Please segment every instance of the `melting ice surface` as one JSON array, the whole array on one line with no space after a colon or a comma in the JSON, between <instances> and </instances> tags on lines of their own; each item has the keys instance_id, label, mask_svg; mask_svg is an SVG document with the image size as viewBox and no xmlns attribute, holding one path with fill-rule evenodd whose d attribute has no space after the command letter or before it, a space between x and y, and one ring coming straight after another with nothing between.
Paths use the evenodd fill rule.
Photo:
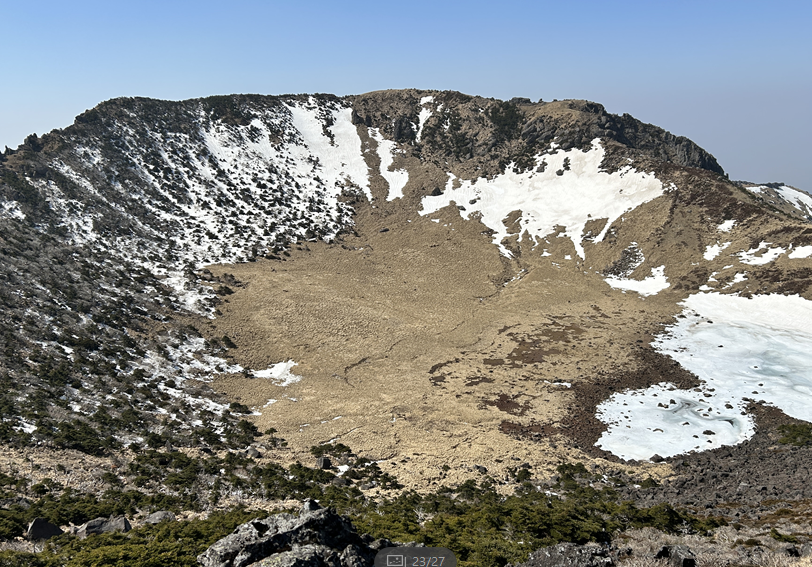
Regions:
<instances>
[{"instance_id":1,"label":"melting ice surface","mask_svg":"<svg viewBox=\"0 0 812 567\"><path fill-rule=\"evenodd\" d=\"M683 303L685 316L654 341L655 348L674 359L701 379L702 385L694 390L680 390L665 382L645 389L616 394L598 406L597 417L609 426L596 445L624 459L647 459L654 455L669 456L739 443L754 435L754 422L750 415L742 415L749 400L761 401L779 408L791 417L812 422L812 302L797 296L767 295L749 298L713 293L691 295Z\"/></svg>"}]
</instances>

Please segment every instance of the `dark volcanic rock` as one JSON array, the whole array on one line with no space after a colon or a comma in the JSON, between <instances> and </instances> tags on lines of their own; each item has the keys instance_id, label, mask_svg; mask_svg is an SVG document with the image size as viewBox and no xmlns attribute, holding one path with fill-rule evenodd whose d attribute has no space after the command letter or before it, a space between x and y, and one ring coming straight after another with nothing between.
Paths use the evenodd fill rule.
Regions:
<instances>
[{"instance_id":1,"label":"dark volcanic rock","mask_svg":"<svg viewBox=\"0 0 812 567\"><path fill-rule=\"evenodd\" d=\"M40 540L46 540L63 533L63 531L57 526L48 521L43 518L35 518L30 524L26 533L26 538L33 541Z\"/></svg>"},{"instance_id":2,"label":"dark volcanic rock","mask_svg":"<svg viewBox=\"0 0 812 567\"><path fill-rule=\"evenodd\" d=\"M261 520L254 520L241 525L231 534L215 543L198 557L198 562L205 567L244 567L249 565L264 566L316 567L326 565L348 567L366 567L372 565L377 548L374 543L370 546L358 535L350 522L330 509L321 508L314 502L307 500L298 516L283 513Z\"/></svg>"},{"instance_id":3,"label":"dark volcanic rock","mask_svg":"<svg viewBox=\"0 0 812 567\"><path fill-rule=\"evenodd\" d=\"M677 567L695 567L696 565L695 554L686 546L678 545L676 546L664 546L655 556L656 559L667 559L670 566Z\"/></svg>"},{"instance_id":4,"label":"dark volcanic rock","mask_svg":"<svg viewBox=\"0 0 812 567\"><path fill-rule=\"evenodd\" d=\"M542 548L532 553L526 562L514 567L614 567L615 563L607 549L594 545L579 545L567 543L549 547Z\"/></svg>"},{"instance_id":5,"label":"dark volcanic rock","mask_svg":"<svg viewBox=\"0 0 812 567\"><path fill-rule=\"evenodd\" d=\"M128 520L123 516L118 516L109 518L97 518L89 521L77 529L76 534L79 538L83 539L92 534L97 534L113 532L127 532L131 530L131 526Z\"/></svg>"}]
</instances>

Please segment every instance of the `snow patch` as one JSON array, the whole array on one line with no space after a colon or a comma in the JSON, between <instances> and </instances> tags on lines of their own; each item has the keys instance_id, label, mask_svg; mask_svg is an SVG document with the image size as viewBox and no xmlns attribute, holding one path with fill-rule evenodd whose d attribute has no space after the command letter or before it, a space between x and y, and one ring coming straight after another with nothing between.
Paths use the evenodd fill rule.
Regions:
<instances>
[{"instance_id":1,"label":"snow patch","mask_svg":"<svg viewBox=\"0 0 812 567\"><path fill-rule=\"evenodd\" d=\"M19 220L23 220L26 218L20 207L19 202L5 200L0 203L0 217L13 218Z\"/></svg>"},{"instance_id":2,"label":"snow patch","mask_svg":"<svg viewBox=\"0 0 812 567\"><path fill-rule=\"evenodd\" d=\"M386 181L389 187L387 201L391 201L397 198L403 198L403 190L408 181L408 172L403 169L390 170L394 160L394 154L396 150L396 146L395 142L384 139L379 130L375 128L369 128L369 134L377 143L377 152L380 159L380 174Z\"/></svg>"},{"instance_id":3,"label":"snow patch","mask_svg":"<svg viewBox=\"0 0 812 567\"><path fill-rule=\"evenodd\" d=\"M775 190L782 198L789 202L806 215L812 215L812 196L804 192L788 186L783 186Z\"/></svg>"},{"instance_id":4,"label":"snow patch","mask_svg":"<svg viewBox=\"0 0 812 567\"><path fill-rule=\"evenodd\" d=\"M703 255L705 260L710 261L716 258L721 252L723 250L729 246L732 242L728 242L721 244L717 243L717 244L707 246Z\"/></svg>"},{"instance_id":5,"label":"snow patch","mask_svg":"<svg viewBox=\"0 0 812 567\"><path fill-rule=\"evenodd\" d=\"M771 243L762 241L757 248L752 249L738 253L738 256L741 262L750 265L764 265L774 260L780 255L787 251L782 247L770 248ZM767 249L759 256L756 254L763 249Z\"/></svg>"},{"instance_id":6,"label":"snow patch","mask_svg":"<svg viewBox=\"0 0 812 567\"><path fill-rule=\"evenodd\" d=\"M788 254L788 258L794 259L798 259L809 258L812 254L812 246L801 246L797 247Z\"/></svg>"},{"instance_id":7,"label":"snow patch","mask_svg":"<svg viewBox=\"0 0 812 567\"><path fill-rule=\"evenodd\" d=\"M290 370L298 364L289 359L287 362L282 362L269 366L267 369L253 372L253 375L258 378L264 378L273 380L279 386L284 387L300 381L302 376L291 373Z\"/></svg>"},{"instance_id":8,"label":"snow patch","mask_svg":"<svg viewBox=\"0 0 812 567\"><path fill-rule=\"evenodd\" d=\"M646 389L616 394L598 406L597 417L609 426L596 445L626 459L647 459L654 455L669 456L739 443L754 435L754 422L750 415L742 415L750 399L778 407L791 417L812 422L812 313L812 302L797 296L766 295L747 298L716 293L690 295L683 303L685 319L680 319L653 342L656 350L671 357L700 378L702 386L693 390L679 390L666 382Z\"/></svg>"},{"instance_id":9,"label":"snow patch","mask_svg":"<svg viewBox=\"0 0 812 567\"><path fill-rule=\"evenodd\" d=\"M731 219L725 221L717 227L717 231L722 232L730 232L736 224L736 220Z\"/></svg>"},{"instance_id":10,"label":"snow patch","mask_svg":"<svg viewBox=\"0 0 812 567\"><path fill-rule=\"evenodd\" d=\"M651 269L651 275L642 280L637 280L614 277L611 276L603 279L613 288L625 290L634 291L643 296L648 296L656 294L660 291L667 289L670 285L664 273L665 265Z\"/></svg>"},{"instance_id":11,"label":"snow patch","mask_svg":"<svg viewBox=\"0 0 812 567\"><path fill-rule=\"evenodd\" d=\"M495 232L493 239L503 255L510 257L510 253L501 241L508 236L507 228L502 221L513 211L521 211L521 228L538 242L544 236L554 233L558 225L566 227L565 235L571 239L579 256L584 259L583 236L586 223L593 219L606 218L607 222L594 242L601 242L612 224L623 214L663 194L663 184L652 174L640 172L627 165L612 174L599 169L605 153L599 139L594 139L590 150L555 151L555 145L550 146L553 153L535 155L536 167L522 173L515 172L511 163L505 172L490 179L462 180L458 189L453 186L456 178L450 176L443 195L423 197L421 215L431 214L452 203L465 204L468 220L474 215L481 215L481 221ZM539 167L543 162L547 165L543 168Z\"/></svg>"}]
</instances>

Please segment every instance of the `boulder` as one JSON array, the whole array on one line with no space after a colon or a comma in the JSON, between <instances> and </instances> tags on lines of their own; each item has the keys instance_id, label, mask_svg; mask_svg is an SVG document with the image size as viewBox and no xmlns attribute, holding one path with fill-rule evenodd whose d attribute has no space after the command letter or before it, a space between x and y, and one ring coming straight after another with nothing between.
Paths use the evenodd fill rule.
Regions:
<instances>
[{"instance_id":1,"label":"boulder","mask_svg":"<svg viewBox=\"0 0 812 567\"><path fill-rule=\"evenodd\" d=\"M43 518L37 517L29 525L26 534L27 539L34 541L39 540L46 540L58 535L60 535L64 532L60 528Z\"/></svg>"},{"instance_id":2,"label":"boulder","mask_svg":"<svg viewBox=\"0 0 812 567\"><path fill-rule=\"evenodd\" d=\"M673 546L664 546L655 556L656 559L668 559L667 564L674 567L696 567L696 561L694 553L686 546L680 545Z\"/></svg>"},{"instance_id":3,"label":"boulder","mask_svg":"<svg viewBox=\"0 0 812 567\"><path fill-rule=\"evenodd\" d=\"M128 520L123 516L116 516L118 517L104 518L100 517L89 521L81 526L76 530L76 534L79 538L83 539L92 534L97 534L115 532L127 532L131 530L131 526Z\"/></svg>"},{"instance_id":4,"label":"boulder","mask_svg":"<svg viewBox=\"0 0 812 567\"><path fill-rule=\"evenodd\" d=\"M330 509L322 508L313 500L306 500L299 515L283 513L264 519L255 519L237 527L233 533L216 542L197 558L200 565L204 567L256 567L271 566L304 567L328 565L346 567L372 567L376 551L383 542L373 542L358 535L349 520Z\"/></svg>"},{"instance_id":5,"label":"boulder","mask_svg":"<svg viewBox=\"0 0 812 567\"><path fill-rule=\"evenodd\" d=\"M614 567L615 563L608 549L597 545L578 545L570 543L565 543L539 549L532 553L526 562L514 567Z\"/></svg>"},{"instance_id":6,"label":"boulder","mask_svg":"<svg viewBox=\"0 0 812 567\"><path fill-rule=\"evenodd\" d=\"M149 524L158 524L165 521L172 522L176 521L176 517L172 512L168 511L157 511L147 516L144 521Z\"/></svg>"}]
</instances>

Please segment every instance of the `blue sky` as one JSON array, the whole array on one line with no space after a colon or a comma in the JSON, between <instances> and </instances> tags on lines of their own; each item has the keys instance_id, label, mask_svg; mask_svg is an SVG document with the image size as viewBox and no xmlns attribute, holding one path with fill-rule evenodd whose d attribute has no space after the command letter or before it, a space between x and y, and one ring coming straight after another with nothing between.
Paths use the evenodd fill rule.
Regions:
<instances>
[{"instance_id":1,"label":"blue sky","mask_svg":"<svg viewBox=\"0 0 812 567\"><path fill-rule=\"evenodd\" d=\"M715 155L732 179L785 182L812 191L812 164L809 135L812 131L812 2L692 1L477 1L314 1L282 2L236 1L22 2L0 0L0 146L16 147L27 134L68 126L76 115L106 99L125 95L179 99L217 94L330 92L341 95L391 88L450 89L489 97L546 99L581 98L603 103L611 113L625 113L692 139Z\"/></svg>"}]
</instances>

